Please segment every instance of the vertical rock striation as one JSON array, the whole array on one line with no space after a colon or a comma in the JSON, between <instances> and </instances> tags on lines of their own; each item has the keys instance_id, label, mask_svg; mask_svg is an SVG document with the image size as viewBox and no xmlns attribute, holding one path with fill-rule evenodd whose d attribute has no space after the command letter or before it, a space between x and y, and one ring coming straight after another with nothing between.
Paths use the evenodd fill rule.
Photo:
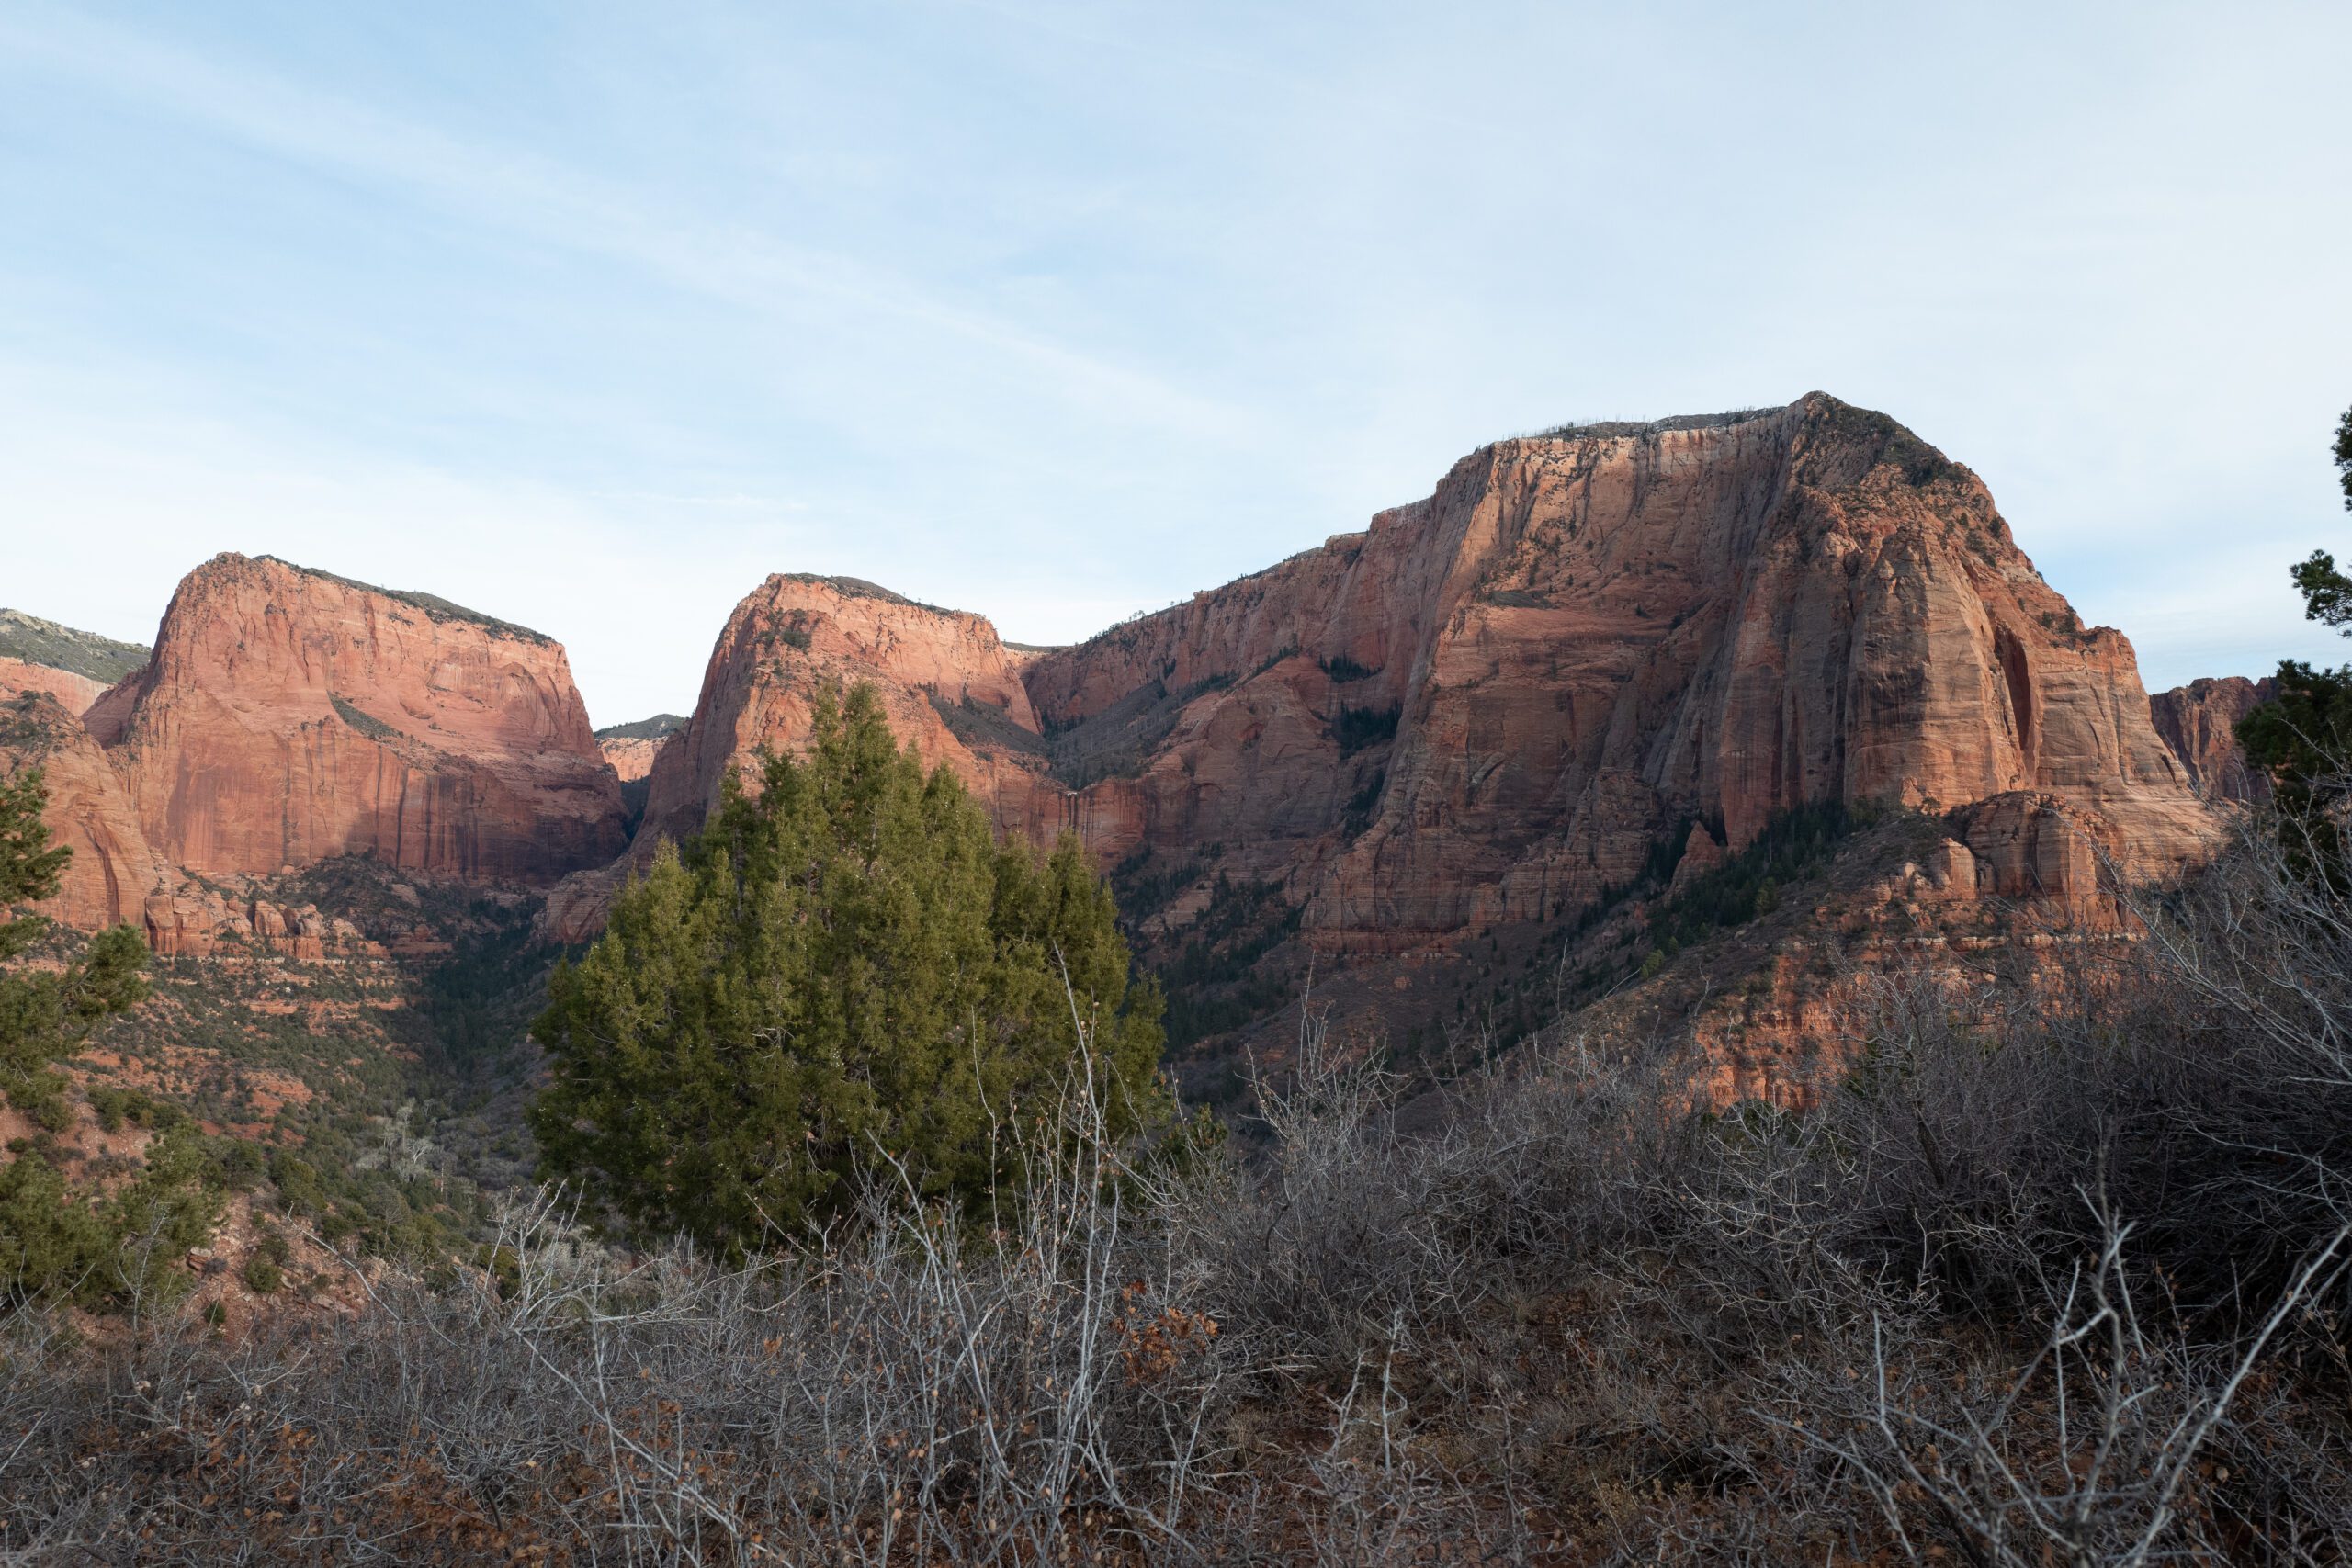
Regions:
<instances>
[{"instance_id":1,"label":"vertical rock striation","mask_svg":"<svg viewBox=\"0 0 2352 1568\"><path fill-rule=\"evenodd\" d=\"M115 759L149 838L168 860L196 874L269 873L341 854L366 854L424 874L538 883L611 859L627 842L617 782L600 756L561 648L546 637L424 595L388 592L272 559L221 555L187 576L164 615L152 660L90 709L88 726Z\"/></svg>"},{"instance_id":2,"label":"vertical rock striation","mask_svg":"<svg viewBox=\"0 0 2352 1568\"><path fill-rule=\"evenodd\" d=\"M2200 679L2150 697L2154 727L2184 765L2193 785L2208 800L2249 803L2267 801L2271 795L2271 780L2250 768L2236 736L2236 727L2252 710L2275 697L2276 684L2270 677L2253 682L2243 677Z\"/></svg>"},{"instance_id":3,"label":"vertical rock striation","mask_svg":"<svg viewBox=\"0 0 2352 1568\"><path fill-rule=\"evenodd\" d=\"M1146 930L1175 944L1225 888L1278 899L1325 950L1373 954L1442 945L1497 926L1558 919L1636 879L1687 823L1708 858L1736 854L1784 812L1829 802L1949 813L1961 897L2025 893L2079 900L2093 894L2102 852L2132 875L2156 874L2201 852L2215 830L2181 758L2159 738L2128 641L2113 629L2086 627L2031 567L1978 478L1887 418L1815 393L1780 410L1563 430L1492 445L1458 462L1431 495L1273 567L1065 649L1012 650L980 617L922 606L855 580L775 576L740 604L714 649L695 713L654 761L639 856L700 826L729 773L804 739L816 691L863 680L877 686L901 739L963 775L1008 830L1080 833L1104 863L1145 867L1166 900ZM597 912L588 898L570 902L575 935Z\"/></svg>"},{"instance_id":4,"label":"vertical rock striation","mask_svg":"<svg viewBox=\"0 0 2352 1568\"><path fill-rule=\"evenodd\" d=\"M143 924L149 897L178 882L177 872L151 846L132 800L104 753L77 717L41 686L17 686L7 671L0 670L0 779L12 780L35 767L41 771L48 798L43 816L53 843L72 850L57 895L35 907L40 912L73 927L89 931L124 922Z\"/></svg>"}]
</instances>

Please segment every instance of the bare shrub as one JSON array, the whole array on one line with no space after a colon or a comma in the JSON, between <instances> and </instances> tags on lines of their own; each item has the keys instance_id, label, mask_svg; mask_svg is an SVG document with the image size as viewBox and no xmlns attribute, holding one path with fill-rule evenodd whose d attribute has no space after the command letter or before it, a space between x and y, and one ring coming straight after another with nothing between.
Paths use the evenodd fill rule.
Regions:
<instances>
[{"instance_id":1,"label":"bare shrub","mask_svg":"<svg viewBox=\"0 0 2352 1568\"><path fill-rule=\"evenodd\" d=\"M8 1371L12 1443L0 1472L13 1506L0 1549L130 1562L254 1560L605 1560L633 1562L1079 1562L1150 1551L1183 1529L1218 1462L1238 1342L1150 1274L1125 1233L1124 1171L1081 1092L1063 1138L1041 1139L1030 1200L985 1228L911 1201L912 1183L885 1167L857 1223L820 1252L725 1271L682 1254L630 1260L587 1243L547 1199L518 1209L502 1238L507 1280L478 1274L455 1292L390 1282L355 1319L268 1320L234 1342L210 1341L186 1322L88 1357L62 1360L26 1322Z\"/></svg>"},{"instance_id":2,"label":"bare shrub","mask_svg":"<svg viewBox=\"0 0 2352 1568\"><path fill-rule=\"evenodd\" d=\"M387 1279L357 1314L207 1325L159 1314L96 1346L21 1314L0 1343L0 1561L1020 1563L2341 1563L2352 1539L2352 1376L2344 1310L2352 1107L2352 908L2253 832L2208 877L2143 898L2143 941L2038 949L2072 984L1954 993L1950 972L1882 975L1858 1055L1800 1109L1703 1106L1707 1065L1672 1039L1600 1053L1563 1027L1407 1106L1377 1061L1335 1050L1311 1021L1290 1071L1259 1085L1264 1145L1136 1162L1108 1141L1082 1076L1051 1124L1032 1124L1025 1187L983 1215L924 1206L918 1174L876 1162L861 1206L819 1246L731 1270L684 1251L629 1258L590 1242L549 1197L517 1205L495 1255L447 1291Z\"/></svg>"},{"instance_id":3,"label":"bare shrub","mask_svg":"<svg viewBox=\"0 0 2352 1568\"><path fill-rule=\"evenodd\" d=\"M2275 1336L2308 1302L2314 1285L2335 1266L2352 1231L2340 1233L2311 1258L2255 1333L2225 1357L2205 1354L2144 1318L2123 1258L2131 1227L2108 1220L2103 1248L2074 1273L2052 1305L2046 1336L2020 1370L2004 1379L1896 1344L1880 1323L1863 1378L1811 1391L1817 1428L1808 1436L1847 1462L1850 1481L1870 1495L1895 1544L1913 1561L1932 1561L1948 1542L1969 1561L2006 1568L2048 1563L2132 1568L2156 1561L2234 1559L2262 1538L2231 1530L2222 1488L2233 1475L2205 1457ZM2317 1514L2299 1522L2341 1540L2344 1520ZM2266 1542L2307 1554L2302 1540Z\"/></svg>"}]
</instances>

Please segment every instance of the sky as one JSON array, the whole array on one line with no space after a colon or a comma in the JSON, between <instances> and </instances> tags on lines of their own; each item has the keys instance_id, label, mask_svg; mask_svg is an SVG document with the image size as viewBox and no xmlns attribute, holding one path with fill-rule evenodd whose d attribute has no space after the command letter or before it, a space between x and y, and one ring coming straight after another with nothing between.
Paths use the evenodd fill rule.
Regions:
<instances>
[{"instance_id":1,"label":"sky","mask_svg":"<svg viewBox=\"0 0 2352 1568\"><path fill-rule=\"evenodd\" d=\"M220 550L263 553L459 602L561 638L596 724L691 707L712 641L733 604L772 570L845 572L991 617L1009 638L1061 643L1262 567L1420 494L1483 442L1561 423L1780 404L1815 388L1892 414L1985 478L2021 545L2086 619L2130 634L2150 687L2352 651L2303 622L2285 567L2315 548L2352 551L2327 445L2352 394L2351 5L1977 4L1966 6L880 1L847 5L427 1L0 4L0 604L145 642L181 574Z\"/></svg>"}]
</instances>

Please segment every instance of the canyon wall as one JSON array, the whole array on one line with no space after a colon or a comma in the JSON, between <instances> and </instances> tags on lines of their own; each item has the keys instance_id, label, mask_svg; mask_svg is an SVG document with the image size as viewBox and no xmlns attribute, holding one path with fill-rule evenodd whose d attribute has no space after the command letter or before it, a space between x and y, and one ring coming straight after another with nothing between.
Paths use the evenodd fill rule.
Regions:
<instances>
[{"instance_id":1,"label":"canyon wall","mask_svg":"<svg viewBox=\"0 0 2352 1568\"><path fill-rule=\"evenodd\" d=\"M1963 896L2092 898L2103 854L2132 876L2159 874L2200 854L2216 831L2188 766L2157 733L2129 642L2117 631L2086 627L2019 550L1981 481L1890 419L1815 393L1781 410L1562 431L1493 444L1457 463L1428 499L1377 514L1367 528L1066 649L1013 650L978 616L922 606L854 580L775 576L739 605L714 649L694 718L659 754L634 859L700 825L728 772L805 741L814 693L861 680L876 685L900 739L962 774L1007 830L1080 833L1102 863L1157 885L1142 932L1170 948L1232 887L1261 888L1326 953L1398 953L1572 914L1638 878L1663 841L1692 823L1690 856L1736 854L1777 818L1806 805L1890 806L1944 815ZM592 930L601 904L579 903L568 934Z\"/></svg>"},{"instance_id":2,"label":"canyon wall","mask_svg":"<svg viewBox=\"0 0 2352 1568\"><path fill-rule=\"evenodd\" d=\"M1150 691L1184 698L1174 722L1128 778L1092 787L1119 800L1106 848L1182 852L1204 842L1291 846L1249 870L1283 874L1327 945L1389 950L1502 922L1555 918L1633 878L1653 845L1680 820L1708 822L1735 852L1781 812L1824 800L1949 809L2012 792L2047 796L2136 874L2154 874L2196 854L2212 832L2184 768L2155 733L2129 643L2117 631L2085 627L2018 549L1981 481L1890 420L1816 393L1782 410L1634 426L1597 426L1498 443L1463 459L1427 500L1375 516L1369 529L1035 662L1024 673L1034 706L1046 725L1085 725Z\"/></svg>"},{"instance_id":3,"label":"canyon wall","mask_svg":"<svg viewBox=\"0 0 2352 1568\"><path fill-rule=\"evenodd\" d=\"M72 850L57 895L34 906L39 912L77 929L91 930L125 922L144 924L148 898L177 884L178 873L151 845L130 795L104 753L75 714L58 702L45 683L19 684L10 671L0 668L0 778L11 781L35 767L41 772L48 799L42 815L54 845Z\"/></svg>"},{"instance_id":4,"label":"canyon wall","mask_svg":"<svg viewBox=\"0 0 2352 1568\"><path fill-rule=\"evenodd\" d=\"M68 713L78 716L87 710L107 690L106 684L84 674L6 657L0 657L0 689L12 694L36 690L50 694Z\"/></svg>"},{"instance_id":5,"label":"canyon wall","mask_svg":"<svg viewBox=\"0 0 2352 1568\"><path fill-rule=\"evenodd\" d=\"M600 755L614 770L616 780L625 784L647 778L664 741L651 739L599 739L598 744Z\"/></svg>"},{"instance_id":6,"label":"canyon wall","mask_svg":"<svg viewBox=\"0 0 2352 1568\"><path fill-rule=\"evenodd\" d=\"M1936 903L2027 897L2087 914L2107 864L2154 876L2199 855L2216 833L2206 795L2249 789L2227 738L2251 684L2210 682L2150 702L2121 634L2085 626L2026 559L1979 479L1887 418L1815 394L1780 410L1561 431L1492 444L1457 463L1430 495L1272 567L1065 649L1014 648L982 616L921 604L857 579L775 575L739 603L713 647L694 714L592 734L560 646L427 595L391 592L266 558L221 556L182 582L145 667L91 703L82 722L52 701L39 720L86 854L71 898L77 924L141 917L166 950L200 951L215 930L265 939L301 910L263 914L254 879L355 853L416 875L550 885L547 930L565 941L593 933L620 877L703 823L730 773L754 786L761 754L804 746L820 692L871 682L902 741L963 777L1007 832L1078 835L1118 875L1154 961L1222 943L1245 968L1289 933L1347 963L1457 951L1478 937L1569 919L1648 876L1685 888L1801 806L1910 807L1941 837L1917 856Z\"/></svg>"},{"instance_id":7,"label":"canyon wall","mask_svg":"<svg viewBox=\"0 0 2352 1568\"><path fill-rule=\"evenodd\" d=\"M653 764L639 856L662 838L680 838L698 829L731 772L756 789L758 755L763 749L788 751L806 744L818 694L865 682L880 694L895 734L915 747L926 766L953 766L1008 829L1046 834L1058 820L1062 790L1045 775L1038 725L1020 676L1023 656L1007 649L985 617L919 604L855 579L775 575L739 604L714 647L693 716L662 747Z\"/></svg>"},{"instance_id":8,"label":"canyon wall","mask_svg":"<svg viewBox=\"0 0 2352 1568\"><path fill-rule=\"evenodd\" d=\"M2193 785L2208 800L2249 803L2267 801L2271 795L2271 780L2250 768L2236 738L2236 727L2254 708L2273 699L2276 682L2268 677L2256 682L2239 676L2199 680L2151 696L2152 719L2158 732L2182 761Z\"/></svg>"},{"instance_id":9,"label":"canyon wall","mask_svg":"<svg viewBox=\"0 0 2352 1568\"><path fill-rule=\"evenodd\" d=\"M600 756L561 648L546 637L424 595L387 592L273 559L224 554L188 574L165 612L152 660L92 706L86 720L119 768L149 840L169 862L196 874L272 873L342 854L367 854L422 874L537 883L614 858L627 842L617 780Z\"/></svg>"}]
</instances>

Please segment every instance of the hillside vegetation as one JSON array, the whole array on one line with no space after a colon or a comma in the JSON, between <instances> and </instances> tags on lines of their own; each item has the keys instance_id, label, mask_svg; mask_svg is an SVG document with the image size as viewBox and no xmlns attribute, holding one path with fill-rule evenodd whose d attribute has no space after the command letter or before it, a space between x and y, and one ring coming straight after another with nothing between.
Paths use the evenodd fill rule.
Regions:
<instances>
[{"instance_id":1,"label":"hillside vegetation","mask_svg":"<svg viewBox=\"0 0 2352 1568\"><path fill-rule=\"evenodd\" d=\"M62 626L11 609L0 609L0 657L67 671L109 685L145 665L152 650L142 645L119 641Z\"/></svg>"},{"instance_id":2,"label":"hillside vegetation","mask_svg":"<svg viewBox=\"0 0 2352 1568\"><path fill-rule=\"evenodd\" d=\"M1869 1026L1795 1108L1693 1109L1708 1064L1671 1039L1599 1051L1570 1016L1400 1122L1394 1079L1310 1024L1293 1067L1258 1085L1263 1149L1138 1143L1113 1134L1099 1077L1069 1075L1015 1135L1004 1183L941 1209L911 1168L877 1156L818 1242L723 1265L689 1247L616 1252L580 1230L562 1194L510 1204L482 1263L438 1287L388 1275L352 1316L267 1316L223 1338L172 1318L74 1350L54 1314L18 1313L0 1400L12 1549L29 1555L209 1562L228 1517L249 1558L706 1562L2337 1562L2352 1541L2345 1180L2352 1175L2352 905L2290 823L2251 823L2215 868L2139 908L2146 941L2092 951L2055 1003L1978 1023L1954 1009L1931 974L1884 973Z\"/></svg>"}]
</instances>

